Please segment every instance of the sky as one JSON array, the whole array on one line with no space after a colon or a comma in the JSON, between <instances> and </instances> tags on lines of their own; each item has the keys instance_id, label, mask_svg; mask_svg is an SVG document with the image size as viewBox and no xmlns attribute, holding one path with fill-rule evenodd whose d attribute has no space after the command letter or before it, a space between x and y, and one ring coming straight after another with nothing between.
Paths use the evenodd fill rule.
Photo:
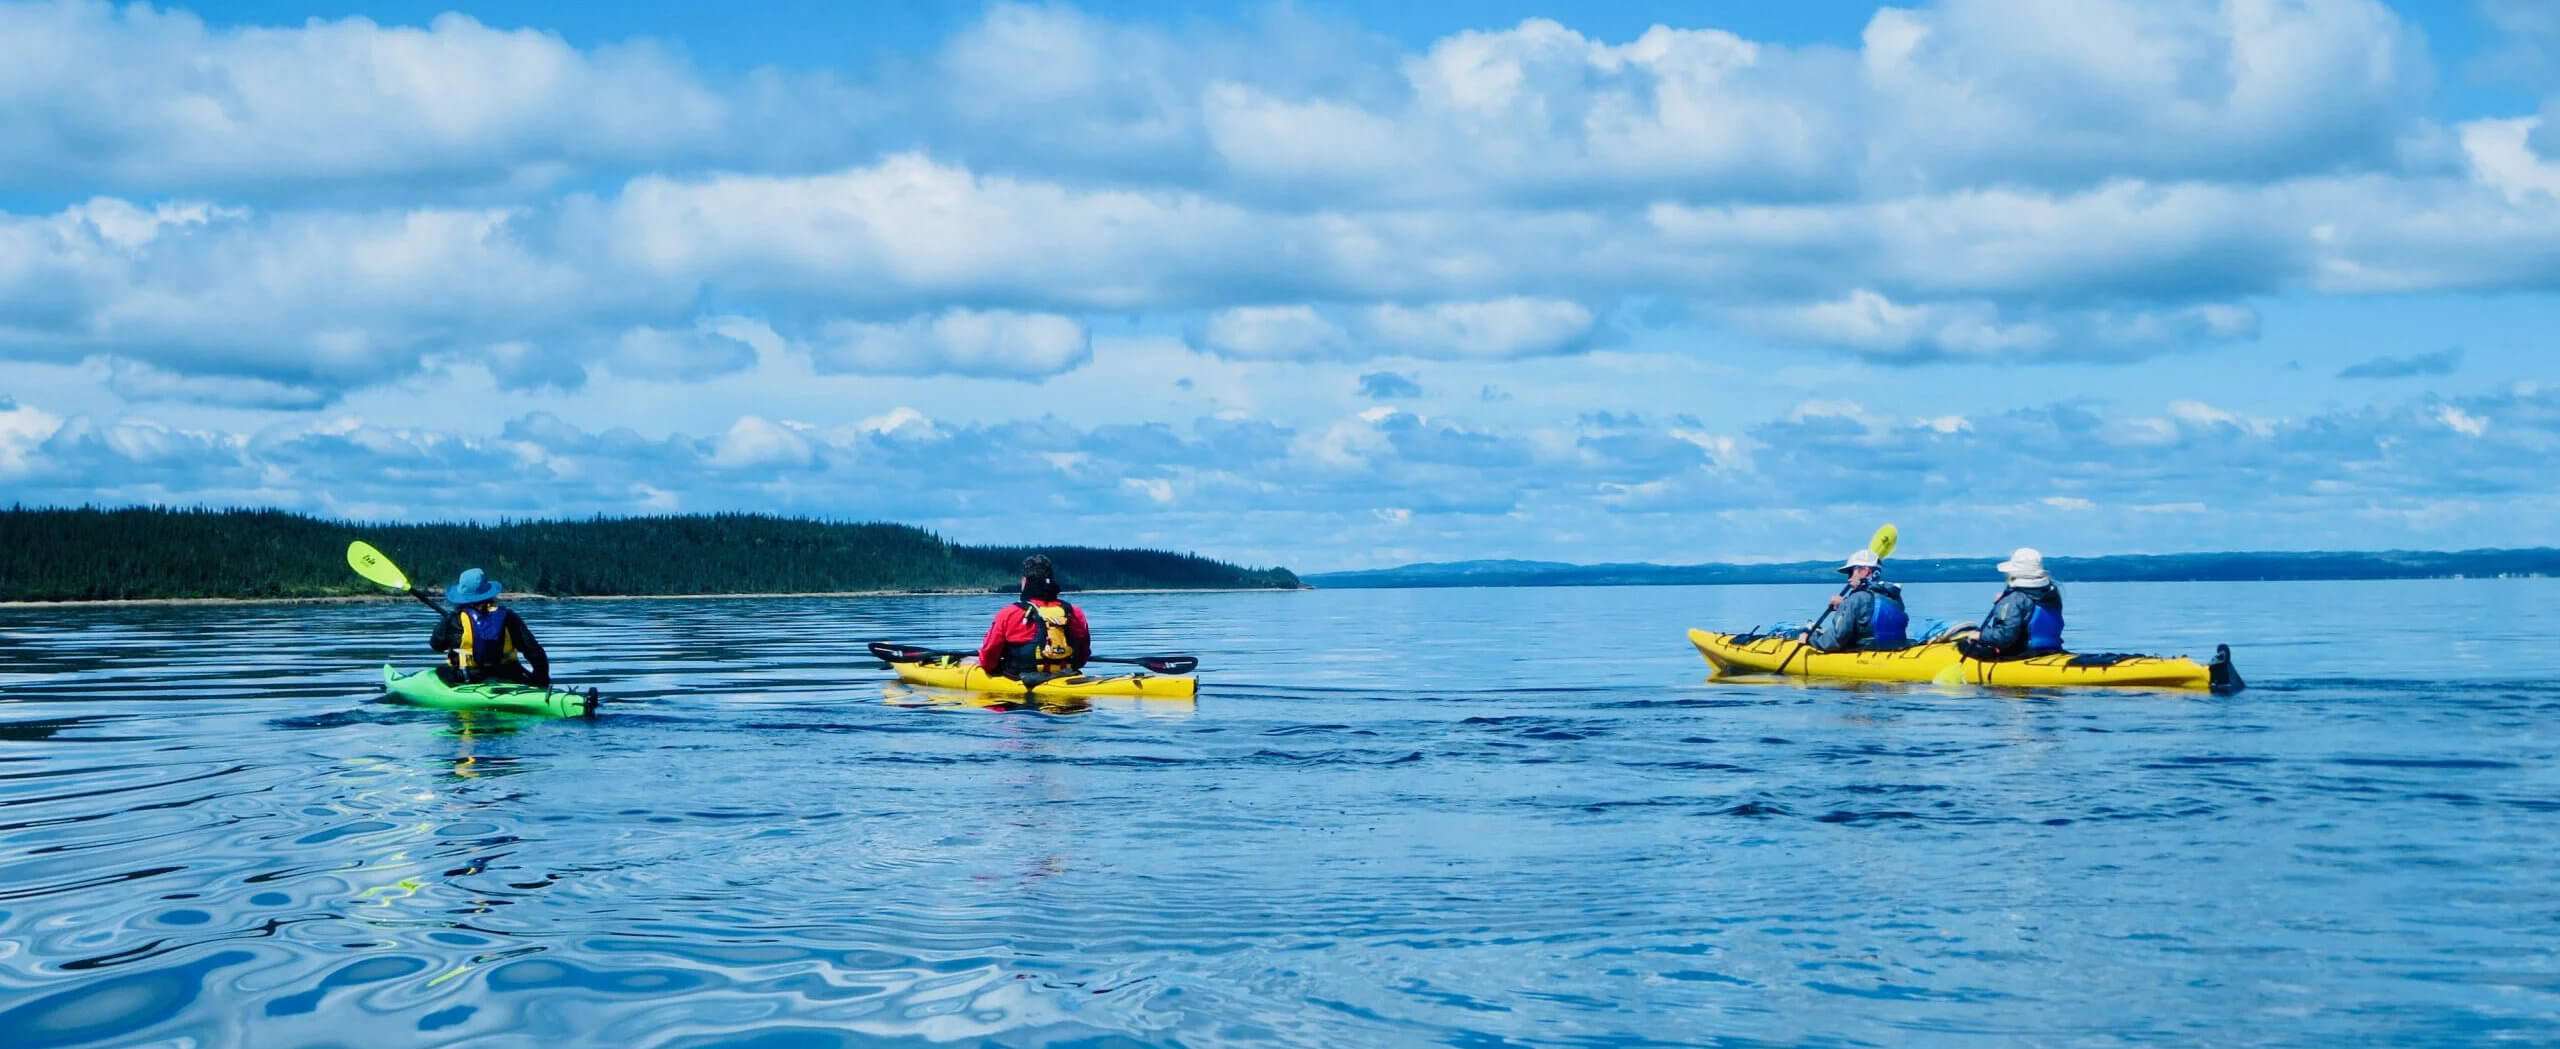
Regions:
<instances>
[{"instance_id":1,"label":"sky","mask_svg":"<svg viewBox=\"0 0 2560 1049\"><path fill-rule=\"evenodd\" d=\"M189 7L0 1L0 503L272 506L355 520L479 520L737 510L918 524L960 542L1150 547L1312 572L1470 558L1682 562L1839 556L1891 520L1907 556L2485 547L2559 543L2560 7L2537 0L1948 0L1902 7L1840 2L994 3L250 3Z\"/></svg>"}]
</instances>

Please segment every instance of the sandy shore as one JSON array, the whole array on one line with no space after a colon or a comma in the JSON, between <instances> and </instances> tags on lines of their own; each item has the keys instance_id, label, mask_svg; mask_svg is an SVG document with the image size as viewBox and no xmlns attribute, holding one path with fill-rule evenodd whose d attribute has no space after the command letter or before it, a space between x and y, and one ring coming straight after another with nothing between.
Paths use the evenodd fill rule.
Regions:
<instances>
[{"instance_id":1,"label":"sandy shore","mask_svg":"<svg viewBox=\"0 0 2560 1049\"><path fill-rule=\"evenodd\" d=\"M508 601L735 600L946 596L1011 597L1010 591L913 589L836 592L716 593L660 595L600 595L561 597L532 593L508 593L501 600ZM251 598L218 597L44 601L0 601L0 609L123 606L205 606L342 604L413 600L402 594ZM1148 594L1282 592L1283 588L1127 588L1071 591L1069 598L1102 594Z\"/></svg>"}]
</instances>

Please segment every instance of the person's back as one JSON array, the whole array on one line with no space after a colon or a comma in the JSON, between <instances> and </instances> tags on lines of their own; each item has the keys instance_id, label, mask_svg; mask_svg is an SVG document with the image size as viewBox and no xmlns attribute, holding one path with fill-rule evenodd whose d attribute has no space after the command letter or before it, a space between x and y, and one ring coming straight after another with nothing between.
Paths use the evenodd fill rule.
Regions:
<instances>
[{"instance_id":1,"label":"person's back","mask_svg":"<svg viewBox=\"0 0 2560 1049\"><path fill-rule=\"evenodd\" d=\"M1024 561L1020 600L997 613L978 651L979 666L994 674L1018 679L1027 674L1056 675L1079 671L1091 657L1090 629L1081 610L1062 600L1052 564L1044 555L1033 555Z\"/></svg>"},{"instance_id":2,"label":"person's back","mask_svg":"<svg viewBox=\"0 0 2560 1049\"><path fill-rule=\"evenodd\" d=\"M547 686L549 679L547 654L522 619L496 600L504 584L487 578L479 568L467 570L444 594L454 608L439 624L429 641L431 648L447 655L443 676L457 683L497 680ZM517 658L521 656L533 664L529 671Z\"/></svg>"},{"instance_id":3,"label":"person's back","mask_svg":"<svg viewBox=\"0 0 2560 1049\"><path fill-rule=\"evenodd\" d=\"M1996 568L2006 576L2006 585L1984 620L1975 637L1958 641L1959 652L1981 661L2011 659L2063 651L2063 602L2059 588L2042 566L2040 553L2032 548L2020 548Z\"/></svg>"},{"instance_id":4,"label":"person's back","mask_svg":"<svg viewBox=\"0 0 2560 1049\"><path fill-rule=\"evenodd\" d=\"M1899 587L1880 578L1880 561L1871 550L1859 550L1838 570L1850 576L1847 594L1833 597L1830 611L1804 639L1807 644L1821 652L1837 652L1855 649L1894 649L1908 645L1908 616Z\"/></svg>"}]
</instances>

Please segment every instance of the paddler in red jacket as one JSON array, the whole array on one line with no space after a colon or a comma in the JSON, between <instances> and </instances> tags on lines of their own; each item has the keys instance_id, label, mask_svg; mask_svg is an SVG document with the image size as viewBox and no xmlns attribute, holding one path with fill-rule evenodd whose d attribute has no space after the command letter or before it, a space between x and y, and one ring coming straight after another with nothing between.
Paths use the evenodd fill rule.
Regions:
<instances>
[{"instance_id":1,"label":"paddler in red jacket","mask_svg":"<svg viewBox=\"0 0 2560 1049\"><path fill-rule=\"evenodd\" d=\"M1062 601L1052 564L1046 556L1033 554L1022 562L1021 600L998 612L978 651L979 666L998 676L1020 679L1027 673L1054 676L1079 672L1091 656L1089 628L1082 611Z\"/></svg>"}]
</instances>

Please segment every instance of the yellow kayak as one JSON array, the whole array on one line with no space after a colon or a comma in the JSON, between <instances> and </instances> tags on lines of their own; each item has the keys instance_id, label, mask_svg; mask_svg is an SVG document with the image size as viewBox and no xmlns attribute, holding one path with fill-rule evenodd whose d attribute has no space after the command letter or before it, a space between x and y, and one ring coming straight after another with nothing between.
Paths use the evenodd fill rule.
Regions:
<instances>
[{"instance_id":1,"label":"yellow kayak","mask_svg":"<svg viewBox=\"0 0 2560 1049\"><path fill-rule=\"evenodd\" d=\"M1992 662L1967 659L1950 643L1928 643L1896 650L1819 653L1789 635L1736 635L1689 629L1688 637L1719 676L1772 673L1813 678L2029 687L2114 686L2236 691L2244 686L2229 660L2228 645L2220 646L2210 664L2184 658L2142 655L2061 653Z\"/></svg>"},{"instance_id":2,"label":"yellow kayak","mask_svg":"<svg viewBox=\"0 0 2560 1049\"><path fill-rule=\"evenodd\" d=\"M1099 677L1080 674L1051 677L1028 685L1022 680L990 674L978 667L974 657L955 659L945 656L922 661L890 663L899 681L919 685L964 690L991 695L1014 696L1030 695L1040 699L1099 696L1178 699L1196 698L1197 678L1190 676L1140 673Z\"/></svg>"}]
</instances>

